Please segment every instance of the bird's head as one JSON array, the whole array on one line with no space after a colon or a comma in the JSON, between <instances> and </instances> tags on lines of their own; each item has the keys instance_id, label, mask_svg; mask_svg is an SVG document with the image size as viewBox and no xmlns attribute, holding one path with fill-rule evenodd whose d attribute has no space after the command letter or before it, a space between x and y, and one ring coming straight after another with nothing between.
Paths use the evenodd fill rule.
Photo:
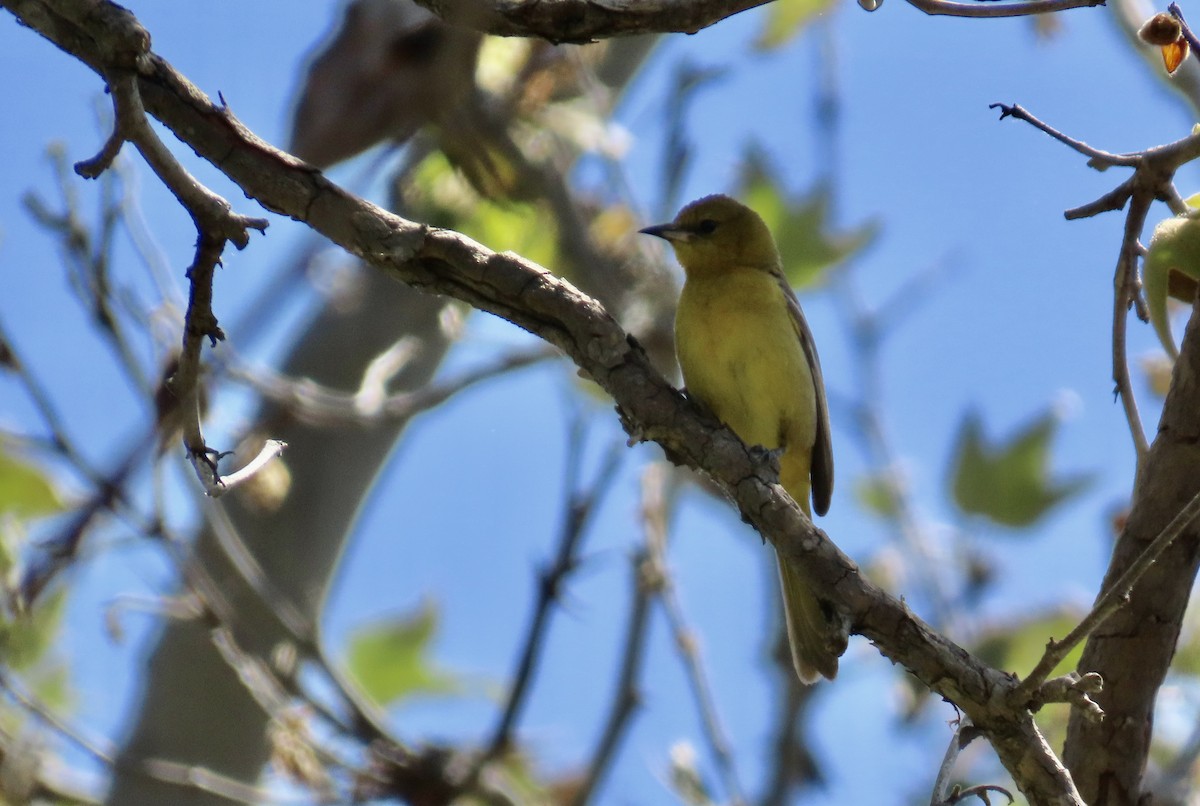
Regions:
<instances>
[{"instance_id":1,"label":"bird's head","mask_svg":"<svg viewBox=\"0 0 1200 806\"><path fill-rule=\"evenodd\" d=\"M724 195L710 195L690 203L683 208L672 222L643 228L640 232L663 238L671 244L680 263L689 276L743 267L770 269L778 266L780 261L777 249L766 224L754 211L732 198Z\"/></svg>"}]
</instances>

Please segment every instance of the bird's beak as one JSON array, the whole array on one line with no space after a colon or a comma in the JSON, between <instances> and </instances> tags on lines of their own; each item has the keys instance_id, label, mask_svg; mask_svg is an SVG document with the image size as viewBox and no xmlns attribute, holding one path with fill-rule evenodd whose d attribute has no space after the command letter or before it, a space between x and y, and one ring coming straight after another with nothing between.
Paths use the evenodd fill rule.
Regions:
<instances>
[{"instance_id":1,"label":"bird's beak","mask_svg":"<svg viewBox=\"0 0 1200 806\"><path fill-rule=\"evenodd\" d=\"M639 230L640 233L659 237L672 243L679 242L685 242L691 239L692 232L676 227L674 223L669 223L650 226Z\"/></svg>"}]
</instances>

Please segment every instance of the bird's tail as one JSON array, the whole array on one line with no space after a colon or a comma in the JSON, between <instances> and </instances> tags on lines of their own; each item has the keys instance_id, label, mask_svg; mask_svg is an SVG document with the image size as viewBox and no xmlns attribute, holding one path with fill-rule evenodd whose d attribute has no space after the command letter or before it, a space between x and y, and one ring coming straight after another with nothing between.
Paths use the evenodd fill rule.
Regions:
<instances>
[{"instance_id":1,"label":"bird's tail","mask_svg":"<svg viewBox=\"0 0 1200 806\"><path fill-rule=\"evenodd\" d=\"M789 565L784 557L778 556L778 561L786 626L794 668L802 683L812 684L822 676L832 680L838 672L838 659L847 647L846 630L839 619L825 609L799 573Z\"/></svg>"}]
</instances>

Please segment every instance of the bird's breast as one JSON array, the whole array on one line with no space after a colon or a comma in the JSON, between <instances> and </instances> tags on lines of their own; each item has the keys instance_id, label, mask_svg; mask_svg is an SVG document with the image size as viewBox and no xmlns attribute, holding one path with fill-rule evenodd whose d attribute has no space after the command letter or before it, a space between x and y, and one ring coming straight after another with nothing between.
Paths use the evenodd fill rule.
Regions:
<instances>
[{"instance_id":1,"label":"bird's breast","mask_svg":"<svg viewBox=\"0 0 1200 806\"><path fill-rule=\"evenodd\" d=\"M773 275L763 270L736 270L714 277L688 280L682 293L676 319L677 352L688 393L706 405L748 444L809 450L815 440L815 391L809 366L790 316L782 289Z\"/></svg>"}]
</instances>

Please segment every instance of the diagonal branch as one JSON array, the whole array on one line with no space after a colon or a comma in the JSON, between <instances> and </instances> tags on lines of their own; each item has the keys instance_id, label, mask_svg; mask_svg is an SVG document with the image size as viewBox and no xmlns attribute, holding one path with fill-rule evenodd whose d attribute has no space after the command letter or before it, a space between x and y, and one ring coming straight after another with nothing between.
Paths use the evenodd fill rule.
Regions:
<instances>
[{"instance_id":1,"label":"diagonal branch","mask_svg":"<svg viewBox=\"0 0 1200 806\"><path fill-rule=\"evenodd\" d=\"M766 4L772 0L549 0L417 0L420 4L452 24L471 28L494 35L542 38L553 43L583 44L597 40L633 34L670 33L693 34L741 12ZM1023 0L1019 2L958 2L954 0L907 0L910 4L927 14L979 18L997 18L1052 13L1071 9L1104 5L1104 0ZM859 4L869 11L875 10L881 3L864 0Z\"/></svg>"}]
</instances>

